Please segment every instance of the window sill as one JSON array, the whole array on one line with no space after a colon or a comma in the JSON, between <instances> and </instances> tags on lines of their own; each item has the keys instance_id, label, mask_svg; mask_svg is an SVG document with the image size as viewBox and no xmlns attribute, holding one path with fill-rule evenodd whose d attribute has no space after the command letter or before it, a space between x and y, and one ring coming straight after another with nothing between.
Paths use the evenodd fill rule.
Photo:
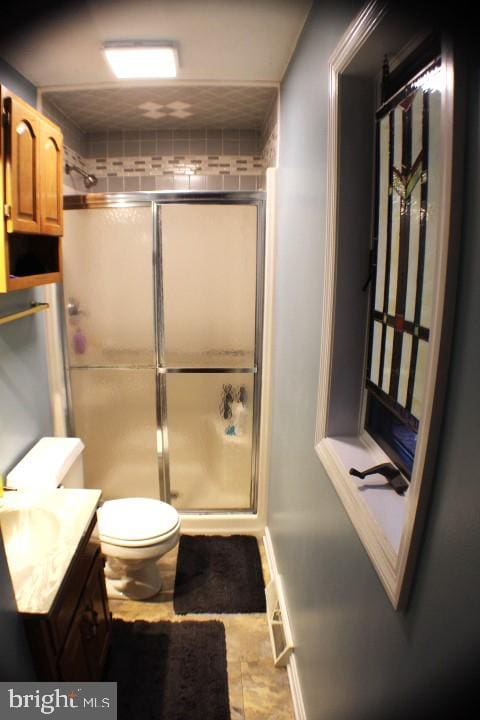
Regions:
<instances>
[{"instance_id":1,"label":"window sill","mask_svg":"<svg viewBox=\"0 0 480 720\"><path fill-rule=\"evenodd\" d=\"M316 446L316 451L344 506L370 558L378 570L380 578L394 606L398 604L397 568L403 530L407 513L409 490L402 496L398 495L391 487L385 484L385 479L379 475L373 475L363 481L348 474L351 467L362 469L391 460L366 432L358 436L331 437L323 438Z\"/></svg>"}]
</instances>

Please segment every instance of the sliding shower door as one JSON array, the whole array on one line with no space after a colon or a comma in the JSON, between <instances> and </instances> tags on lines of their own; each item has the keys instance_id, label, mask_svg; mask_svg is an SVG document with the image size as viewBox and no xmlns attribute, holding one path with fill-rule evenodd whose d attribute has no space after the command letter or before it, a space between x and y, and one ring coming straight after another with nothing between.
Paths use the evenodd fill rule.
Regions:
<instances>
[{"instance_id":1,"label":"sliding shower door","mask_svg":"<svg viewBox=\"0 0 480 720\"><path fill-rule=\"evenodd\" d=\"M165 482L170 491L171 502L180 510L250 510L254 507L256 438L259 386L257 371L259 359L258 342L261 308L261 249L256 204L207 204L199 202L162 204L159 208L159 382Z\"/></svg>"},{"instance_id":2,"label":"sliding shower door","mask_svg":"<svg viewBox=\"0 0 480 720\"><path fill-rule=\"evenodd\" d=\"M105 499L136 495L154 498L160 497L159 468L157 456L156 353L154 310L152 205L144 206L78 209L66 211L63 245L65 312L73 430L85 443L85 476L87 487L101 488Z\"/></svg>"},{"instance_id":3,"label":"sliding shower door","mask_svg":"<svg viewBox=\"0 0 480 720\"><path fill-rule=\"evenodd\" d=\"M183 511L253 511L256 506L256 477L259 416L263 274L263 202L258 196L243 194L196 195L175 194L163 195L112 195L66 200L64 247L65 342L67 347L71 430L85 442L85 474L87 487L101 488L104 499L139 496L164 499Z\"/></svg>"}]
</instances>

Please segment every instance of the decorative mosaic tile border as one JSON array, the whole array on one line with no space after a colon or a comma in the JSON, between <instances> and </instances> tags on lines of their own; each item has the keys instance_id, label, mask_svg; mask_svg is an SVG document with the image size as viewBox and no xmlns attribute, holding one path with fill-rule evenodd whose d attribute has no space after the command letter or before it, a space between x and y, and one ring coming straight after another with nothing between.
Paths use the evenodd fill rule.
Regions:
<instances>
[{"instance_id":1,"label":"decorative mosaic tile border","mask_svg":"<svg viewBox=\"0 0 480 720\"><path fill-rule=\"evenodd\" d=\"M175 155L173 156L144 156L83 159L87 170L99 177L179 175L262 175L264 171L264 165L261 156L235 156L217 155L207 156Z\"/></svg>"},{"instance_id":2,"label":"decorative mosaic tile border","mask_svg":"<svg viewBox=\"0 0 480 720\"><path fill-rule=\"evenodd\" d=\"M78 153L65 146L65 161L78 166L97 177L98 181L92 190L96 192L122 192L176 190L215 191L219 190L228 191L242 190L249 191L265 189L265 165L261 156L232 156L222 155L200 156L183 155L167 156L144 156L100 158L84 158ZM85 192L83 180L77 173L64 177L65 184L79 192Z\"/></svg>"}]
</instances>

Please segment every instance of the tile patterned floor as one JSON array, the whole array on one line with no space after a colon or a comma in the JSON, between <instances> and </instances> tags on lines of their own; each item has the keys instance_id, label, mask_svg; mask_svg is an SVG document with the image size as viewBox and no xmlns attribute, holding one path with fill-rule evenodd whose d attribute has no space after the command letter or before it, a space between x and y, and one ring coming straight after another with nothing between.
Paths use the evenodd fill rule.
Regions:
<instances>
[{"instance_id":1,"label":"tile patterned floor","mask_svg":"<svg viewBox=\"0 0 480 720\"><path fill-rule=\"evenodd\" d=\"M226 632L228 674L231 715L231 720L293 720L294 716L286 669L274 667L266 618L266 614L190 615L176 616L173 609L173 595L177 550L176 548L158 561L163 579L163 587L160 593L149 601L110 600L110 607L114 617L126 620L142 620L151 621L168 620L173 621L218 619L224 623ZM259 541L265 582L269 581L269 575L263 543Z\"/></svg>"}]
</instances>

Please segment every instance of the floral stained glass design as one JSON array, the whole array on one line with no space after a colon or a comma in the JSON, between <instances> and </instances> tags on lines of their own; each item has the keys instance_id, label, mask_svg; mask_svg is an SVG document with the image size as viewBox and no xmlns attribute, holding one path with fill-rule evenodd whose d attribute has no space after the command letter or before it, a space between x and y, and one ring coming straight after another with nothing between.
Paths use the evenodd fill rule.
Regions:
<instances>
[{"instance_id":1,"label":"floral stained glass design","mask_svg":"<svg viewBox=\"0 0 480 720\"><path fill-rule=\"evenodd\" d=\"M439 160L441 93L436 86L419 82L418 73L416 78L383 103L377 113L377 197L374 248L376 260L372 289L368 363L366 382L368 394L366 429L383 445L393 446L393 456L406 473L410 475L414 455L416 436L422 413L423 394L426 374L434 276L435 240L438 233L438 200L440 188ZM425 70L425 76L440 67L439 61L433 61Z\"/></svg>"}]
</instances>

